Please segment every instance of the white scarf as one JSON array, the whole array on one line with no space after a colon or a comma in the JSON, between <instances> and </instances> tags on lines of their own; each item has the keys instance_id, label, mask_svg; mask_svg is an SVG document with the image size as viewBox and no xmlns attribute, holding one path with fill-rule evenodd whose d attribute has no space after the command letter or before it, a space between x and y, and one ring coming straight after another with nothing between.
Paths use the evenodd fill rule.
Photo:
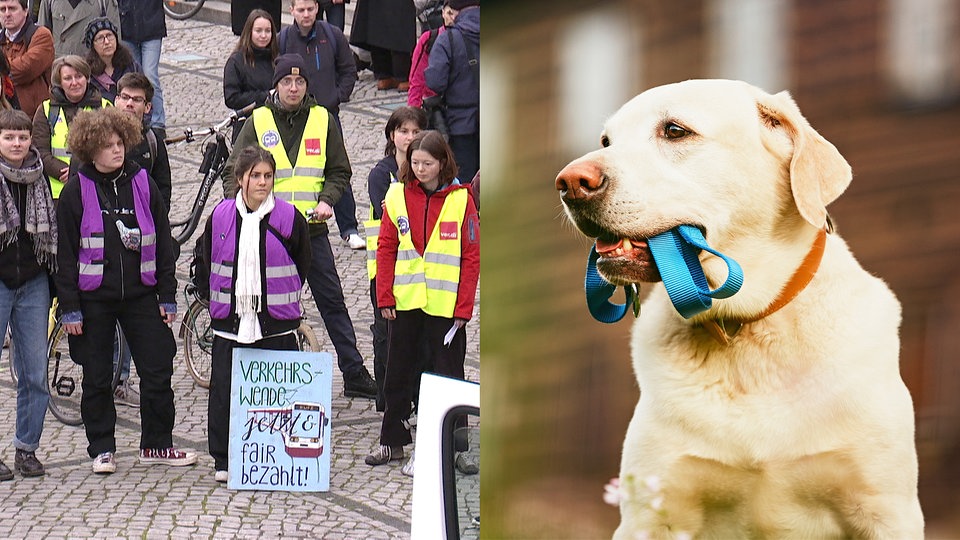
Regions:
<instances>
[{"instance_id":1,"label":"white scarf","mask_svg":"<svg viewBox=\"0 0 960 540\"><path fill-rule=\"evenodd\" d=\"M260 309L262 297L261 281L260 224L261 220L274 209L275 204L272 192L255 211L249 211L241 196L236 198L236 206L241 218L237 259L237 276L235 285L236 313L241 318L236 340L241 343L252 343L262 338L262 332L257 314Z\"/></svg>"}]
</instances>

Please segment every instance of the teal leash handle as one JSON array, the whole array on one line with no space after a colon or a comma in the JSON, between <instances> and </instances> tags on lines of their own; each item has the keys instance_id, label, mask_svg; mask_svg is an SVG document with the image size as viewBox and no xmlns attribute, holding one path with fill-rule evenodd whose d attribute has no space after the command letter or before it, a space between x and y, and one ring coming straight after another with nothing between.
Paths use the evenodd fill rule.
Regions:
<instances>
[{"instance_id":1,"label":"teal leash handle","mask_svg":"<svg viewBox=\"0 0 960 540\"><path fill-rule=\"evenodd\" d=\"M689 318L710 308L714 298L720 299L729 297L738 292L743 283L743 270L736 261L711 248L706 242L700 230L692 225L681 225L648 239L648 245L659 270L667 292L674 306L683 317ZM721 258L728 266L728 276L724 283L716 289L710 290L698 258L699 250L705 250Z\"/></svg>"},{"instance_id":2,"label":"teal leash handle","mask_svg":"<svg viewBox=\"0 0 960 540\"><path fill-rule=\"evenodd\" d=\"M631 287L623 286L627 300L625 304L613 304L609 300L613 295L617 287L607 281L601 276L596 268L596 262L599 256L593 245L588 258L585 281L585 291L588 308L591 314L597 321L605 323L614 323L620 321L626 313L628 304L632 304L635 316L639 315L639 301L635 286Z\"/></svg>"}]
</instances>

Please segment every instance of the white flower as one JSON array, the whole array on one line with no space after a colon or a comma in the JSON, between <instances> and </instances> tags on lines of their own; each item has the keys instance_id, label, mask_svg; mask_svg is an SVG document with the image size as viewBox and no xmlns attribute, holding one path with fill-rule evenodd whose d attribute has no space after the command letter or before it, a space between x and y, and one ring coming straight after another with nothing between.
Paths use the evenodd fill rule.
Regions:
<instances>
[{"instance_id":1,"label":"white flower","mask_svg":"<svg viewBox=\"0 0 960 540\"><path fill-rule=\"evenodd\" d=\"M603 499L605 503L614 506L619 506L621 501L626 499L625 494L621 489L619 478L612 478L604 487Z\"/></svg>"},{"instance_id":2,"label":"white flower","mask_svg":"<svg viewBox=\"0 0 960 540\"><path fill-rule=\"evenodd\" d=\"M644 484L651 494L655 494L660 492L662 487L662 483L660 477L653 475L649 475L644 480Z\"/></svg>"},{"instance_id":3,"label":"white flower","mask_svg":"<svg viewBox=\"0 0 960 540\"><path fill-rule=\"evenodd\" d=\"M658 495L651 500L650 505L652 509L658 511L662 509L663 505L664 499L662 495Z\"/></svg>"}]
</instances>

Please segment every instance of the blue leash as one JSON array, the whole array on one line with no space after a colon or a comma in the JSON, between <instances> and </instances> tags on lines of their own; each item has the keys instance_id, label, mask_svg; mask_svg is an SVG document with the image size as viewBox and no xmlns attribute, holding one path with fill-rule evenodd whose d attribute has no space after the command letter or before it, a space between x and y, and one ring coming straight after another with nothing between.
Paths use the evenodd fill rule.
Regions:
<instances>
[{"instance_id":1,"label":"blue leash","mask_svg":"<svg viewBox=\"0 0 960 540\"><path fill-rule=\"evenodd\" d=\"M648 244L672 303L682 317L689 318L710 308L714 298L720 299L727 298L738 292L743 283L743 270L737 262L710 247L699 229L690 225L681 225L675 228L648 239ZM612 304L609 299L617 288L601 277L596 269L596 260L600 257L593 246L588 259L585 286L588 307L592 316L600 322L611 323L621 320L626 312L626 304ZM721 258L728 266L728 278L718 289L710 289L697 256L700 250L705 250ZM624 287L627 303L632 303L635 317L639 315L639 301L635 284L631 287Z\"/></svg>"}]
</instances>

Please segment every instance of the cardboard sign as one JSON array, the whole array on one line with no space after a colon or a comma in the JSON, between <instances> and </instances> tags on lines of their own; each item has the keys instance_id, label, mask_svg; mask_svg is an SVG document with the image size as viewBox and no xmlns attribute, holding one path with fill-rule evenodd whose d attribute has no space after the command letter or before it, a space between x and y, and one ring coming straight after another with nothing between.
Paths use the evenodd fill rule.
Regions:
<instances>
[{"instance_id":1,"label":"cardboard sign","mask_svg":"<svg viewBox=\"0 0 960 540\"><path fill-rule=\"evenodd\" d=\"M228 460L228 489L241 489L293 491L328 491L330 471L330 422L333 358L329 353L282 351L236 348L233 357Z\"/></svg>"}]
</instances>

